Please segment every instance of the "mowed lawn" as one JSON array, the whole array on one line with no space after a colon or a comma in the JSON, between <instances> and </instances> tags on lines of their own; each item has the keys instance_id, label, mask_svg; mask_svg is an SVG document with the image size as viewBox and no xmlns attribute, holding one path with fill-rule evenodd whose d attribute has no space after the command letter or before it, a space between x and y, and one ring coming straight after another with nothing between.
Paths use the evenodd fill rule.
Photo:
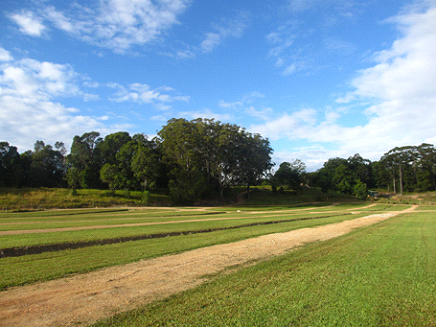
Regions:
<instances>
[{"instance_id":1,"label":"mowed lawn","mask_svg":"<svg viewBox=\"0 0 436 327\"><path fill-rule=\"evenodd\" d=\"M419 212L400 215L372 226L359 229L341 237L324 242L309 244L288 254L253 266L242 268L231 274L224 274L198 287L128 313L122 314L96 324L100 326L436 326L436 221L435 212Z\"/></svg>"},{"instance_id":2,"label":"mowed lawn","mask_svg":"<svg viewBox=\"0 0 436 327\"><path fill-rule=\"evenodd\" d=\"M11 235L0 235L0 249L17 248L54 246L61 244L81 244L80 248L73 247L51 252L43 251L37 254L0 258L0 290L15 286L64 277L71 274L88 272L104 267L113 266L217 244L227 243L267 234L288 231L300 228L317 226L360 217L378 212L393 208L384 204L369 208L363 208L368 204L346 204L330 207L293 207L289 206L271 207L231 207L216 208L200 211L196 208L186 208L152 209L127 211L85 210L69 210L5 214L0 214L0 232L25 231L30 233ZM91 227L95 225L96 229L57 231L52 230L64 226L72 228ZM162 237L118 241L123 238L147 237L158 233ZM114 240L114 244L92 244L101 240ZM48 229L43 233L34 231L42 228ZM131 226L132 223L141 225ZM403 209L408 206L399 206Z\"/></svg>"}]
</instances>

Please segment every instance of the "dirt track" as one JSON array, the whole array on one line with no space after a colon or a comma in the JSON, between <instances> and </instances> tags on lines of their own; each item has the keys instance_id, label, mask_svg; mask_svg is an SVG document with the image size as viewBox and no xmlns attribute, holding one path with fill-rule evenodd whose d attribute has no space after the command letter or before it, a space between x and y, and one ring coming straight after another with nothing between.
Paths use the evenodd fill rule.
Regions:
<instances>
[{"instance_id":1,"label":"dirt track","mask_svg":"<svg viewBox=\"0 0 436 327\"><path fill-rule=\"evenodd\" d=\"M129 310L144 304L196 286L205 281L205 275L218 273L226 268L247 263L256 260L263 260L276 255L281 255L294 248L309 242L326 240L348 233L353 229L377 223L398 214L414 210L416 206L400 212L390 212L313 228L306 228L284 233L273 234L228 244L212 246L175 255L171 255L121 266L112 267L93 272L38 284L14 288L0 293L0 326L84 326L115 313Z\"/></svg>"}]
</instances>

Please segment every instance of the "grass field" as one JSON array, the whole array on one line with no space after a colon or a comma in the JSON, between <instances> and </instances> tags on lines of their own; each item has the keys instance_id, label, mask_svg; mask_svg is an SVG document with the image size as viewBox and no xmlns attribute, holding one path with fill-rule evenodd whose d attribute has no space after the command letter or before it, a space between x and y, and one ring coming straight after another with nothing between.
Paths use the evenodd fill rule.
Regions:
<instances>
[{"instance_id":1,"label":"grass field","mask_svg":"<svg viewBox=\"0 0 436 327\"><path fill-rule=\"evenodd\" d=\"M436 326L436 221L435 217L436 207L424 204L413 213L403 214L371 227L363 228L342 237L321 243L307 245L285 256L215 277L209 282L193 290L184 292L140 309L102 321L96 326L325 326ZM328 224L370 215L403 210L412 205L385 203L366 203L267 205L260 205L256 202L231 207L187 208L106 208L0 213L0 247L5 257L0 259L0 291L15 286L60 278L70 275L186 251L213 245L233 242L262 235ZM17 251L17 256L9 256L7 250Z\"/></svg>"},{"instance_id":2,"label":"grass field","mask_svg":"<svg viewBox=\"0 0 436 327\"><path fill-rule=\"evenodd\" d=\"M398 216L376 225L361 229L336 239L306 246L287 255L219 277L197 288L148 305L140 309L113 317L95 325L101 326L436 326L436 220L433 213L412 213Z\"/></svg>"},{"instance_id":3,"label":"grass field","mask_svg":"<svg viewBox=\"0 0 436 327\"><path fill-rule=\"evenodd\" d=\"M287 231L299 228L316 226L355 218L366 215L375 209L382 211L392 206L380 205L365 209L359 214L354 212L368 204L362 203L348 203L334 206L290 206L250 207L249 206L208 208L201 210L197 208L155 208L134 210L94 209L65 210L7 213L0 214L0 233L17 232L11 235L0 235L0 248L6 255L9 248L15 251L34 251L35 254L0 258L0 289L45 280L59 278L70 274L87 272L104 267L128 263L140 260L217 244L226 243L267 234ZM69 230L57 231L59 227L69 227Z\"/></svg>"}]
</instances>

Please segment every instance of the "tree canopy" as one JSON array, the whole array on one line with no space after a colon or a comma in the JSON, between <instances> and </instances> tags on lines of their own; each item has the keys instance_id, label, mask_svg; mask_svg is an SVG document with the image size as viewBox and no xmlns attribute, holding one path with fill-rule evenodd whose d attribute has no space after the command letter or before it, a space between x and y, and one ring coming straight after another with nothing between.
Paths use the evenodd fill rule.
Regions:
<instances>
[{"instance_id":1,"label":"tree canopy","mask_svg":"<svg viewBox=\"0 0 436 327\"><path fill-rule=\"evenodd\" d=\"M347 158L330 158L317 172L307 173L303 162L299 159L281 163L274 174L270 172L274 165L271 158L273 152L268 139L258 134L250 133L243 128L234 124L222 123L213 119L195 119L190 121L182 119L170 119L152 140L143 134L130 135L126 132L117 132L101 137L99 132L93 131L74 136L69 155L63 142L57 141L54 146L46 144L41 140L36 141L33 149L20 154L15 147L6 142L0 142L0 187L44 187L103 188L133 190L145 190L153 188L168 188L176 203L191 203L218 193L222 198L226 189L233 185L254 186L266 178L275 190L279 187L299 192L304 185L317 186L325 193L332 190L362 198L366 197L367 189L382 188L394 193L436 190L436 148L431 144L396 147L385 153L378 161L372 162L356 154Z\"/></svg>"},{"instance_id":2,"label":"tree canopy","mask_svg":"<svg viewBox=\"0 0 436 327\"><path fill-rule=\"evenodd\" d=\"M123 189L128 190L139 189L143 190L156 187L169 188L175 202L182 203L192 203L215 192L223 196L224 190L231 185L244 185L248 187L255 184L272 167L271 156L272 150L267 139L257 134L253 134L236 125L226 124L210 119L200 119L190 120L182 119L170 119L153 140L142 134L130 135L126 132L117 132L101 137L99 132L91 131L74 137L68 156L63 142L56 142L54 148L40 140L36 141L33 151L28 151L20 155L16 148L5 142L0 143L0 182L3 187L43 186L48 187L95 188Z\"/></svg>"}]
</instances>

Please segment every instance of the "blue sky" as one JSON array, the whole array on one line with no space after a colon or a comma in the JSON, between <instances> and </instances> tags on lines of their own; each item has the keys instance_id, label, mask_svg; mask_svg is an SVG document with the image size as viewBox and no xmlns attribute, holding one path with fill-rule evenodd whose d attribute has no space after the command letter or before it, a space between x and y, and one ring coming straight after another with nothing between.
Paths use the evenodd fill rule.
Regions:
<instances>
[{"instance_id":1,"label":"blue sky","mask_svg":"<svg viewBox=\"0 0 436 327\"><path fill-rule=\"evenodd\" d=\"M252 1L140 0L60 1L42 0L3 0L0 4L0 141L7 141L23 152L32 148L36 140L43 140L49 145L61 140L69 147L74 136L97 130L102 136L115 132L144 133L153 137L170 118L211 118L245 127L248 131L268 137L274 150L273 160L278 164L300 158L310 171L320 168L325 160L335 157L347 158L357 153L368 159L377 160L386 152L396 146L436 143L436 0L410 0L304 0Z\"/></svg>"}]
</instances>

